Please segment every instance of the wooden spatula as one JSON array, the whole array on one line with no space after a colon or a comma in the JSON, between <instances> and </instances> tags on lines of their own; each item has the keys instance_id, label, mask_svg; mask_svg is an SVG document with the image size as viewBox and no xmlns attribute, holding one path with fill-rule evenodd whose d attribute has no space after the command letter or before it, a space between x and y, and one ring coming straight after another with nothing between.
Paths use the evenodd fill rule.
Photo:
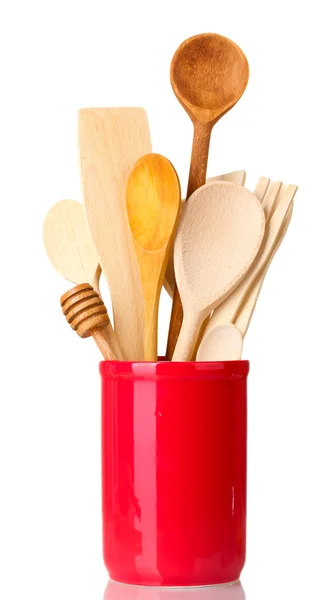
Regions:
<instances>
[{"instance_id":1,"label":"wooden spatula","mask_svg":"<svg viewBox=\"0 0 326 600\"><path fill-rule=\"evenodd\" d=\"M63 277L69 281L77 284L88 281L98 290L100 269L98 256L93 244L88 227L84 208L82 204L74 200L61 200L54 205L47 214L44 222L43 231L43 236L45 248L48 256L53 266Z\"/></svg>"},{"instance_id":2,"label":"wooden spatula","mask_svg":"<svg viewBox=\"0 0 326 600\"><path fill-rule=\"evenodd\" d=\"M190 359L203 321L215 307L225 299L237 285L247 272L256 256L263 238L265 222L263 210L256 196L240 186L226 182L212 182L203 186L193 194L186 204L180 222L175 243L174 259L177 283L184 311L184 317L173 360L182 361Z\"/></svg>"},{"instance_id":3,"label":"wooden spatula","mask_svg":"<svg viewBox=\"0 0 326 600\"><path fill-rule=\"evenodd\" d=\"M137 161L128 179L126 196L128 216L139 266L143 289L145 310L144 325L144 359L150 361L157 361L157 329L159 300L170 249L174 236L180 205L180 187L178 177L171 163L164 157L158 154L148 154Z\"/></svg>"},{"instance_id":4,"label":"wooden spatula","mask_svg":"<svg viewBox=\"0 0 326 600\"><path fill-rule=\"evenodd\" d=\"M242 351L243 341L240 331L233 324L229 323L228 324L216 326L207 333L203 338L199 346L196 361L219 361L240 360Z\"/></svg>"},{"instance_id":5,"label":"wooden spatula","mask_svg":"<svg viewBox=\"0 0 326 600\"><path fill-rule=\"evenodd\" d=\"M50 210L45 219L43 230L44 245L49 258L55 269L66 279L75 284L81 284L88 281L99 294L99 279L101 271L97 254L88 228L84 206L75 200L63 200L56 203ZM102 332L114 353L119 359L123 358L110 321Z\"/></svg>"},{"instance_id":6,"label":"wooden spatula","mask_svg":"<svg viewBox=\"0 0 326 600\"><path fill-rule=\"evenodd\" d=\"M261 176L255 188L254 193L259 200L261 202L262 202L267 192L268 187L270 183L270 179L263 176L262 178Z\"/></svg>"},{"instance_id":7,"label":"wooden spatula","mask_svg":"<svg viewBox=\"0 0 326 600\"><path fill-rule=\"evenodd\" d=\"M206 327L206 332L218 325L233 322L237 312L245 296L254 280L260 273L266 264L273 250L280 231L285 221L289 209L295 194L298 186L290 185L281 199L274 213L266 227L265 236L258 256L251 268L232 294L231 293L222 304L215 310Z\"/></svg>"},{"instance_id":8,"label":"wooden spatula","mask_svg":"<svg viewBox=\"0 0 326 600\"><path fill-rule=\"evenodd\" d=\"M171 298L173 298L175 287L175 278L173 256L174 256L173 247L170 250L168 264L166 270L164 282L164 287ZM208 177L207 182L216 181L228 181L239 185L244 186L246 177L246 173L244 170L240 170L209 178ZM185 200L183 200L180 207L180 212L181 214L184 204Z\"/></svg>"},{"instance_id":9,"label":"wooden spatula","mask_svg":"<svg viewBox=\"0 0 326 600\"><path fill-rule=\"evenodd\" d=\"M144 307L141 280L137 259L128 222L125 197L127 180L131 170L138 159L151 151L149 129L145 110L138 108L97 108L83 109L79 112L79 140L81 175L87 218L93 240L99 256L101 265L109 285L113 310L115 331L124 357L129 360L142 360L144 349Z\"/></svg>"},{"instance_id":10,"label":"wooden spatula","mask_svg":"<svg viewBox=\"0 0 326 600\"><path fill-rule=\"evenodd\" d=\"M292 202L289 209L282 227L281 228L272 252L265 266L250 287L241 304L240 307L235 316L234 323L241 333L244 338L246 335L263 283L269 267L277 251L281 244L289 226L292 217L293 209L293 202Z\"/></svg>"}]
</instances>

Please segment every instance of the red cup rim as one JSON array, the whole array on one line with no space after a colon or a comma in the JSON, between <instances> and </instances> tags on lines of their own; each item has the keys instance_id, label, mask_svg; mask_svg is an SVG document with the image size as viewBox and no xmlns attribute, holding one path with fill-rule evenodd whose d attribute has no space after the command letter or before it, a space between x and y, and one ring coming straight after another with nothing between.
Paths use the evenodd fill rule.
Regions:
<instances>
[{"instance_id":1,"label":"red cup rim","mask_svg":"<svg viewBox=\"0 0 326 600\"><path fill-rule=\"evenodd\" d=\"M205 379L236 379L246 377L249 372L249 360L240 360L236 361L199 362L180 362L160 361L156 362L136 361L100 361L100 372L102 377L109 378L148 379L180 379L184 378Z\"/></svg>"}]
</instances>

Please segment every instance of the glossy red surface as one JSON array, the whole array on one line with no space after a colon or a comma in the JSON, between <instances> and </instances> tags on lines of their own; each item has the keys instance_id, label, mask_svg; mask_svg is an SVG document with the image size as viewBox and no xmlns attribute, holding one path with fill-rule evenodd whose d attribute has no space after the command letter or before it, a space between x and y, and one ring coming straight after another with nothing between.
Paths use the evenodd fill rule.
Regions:
<instances>
[{"instance_id":1,"label":"glossy red surface","mask_svg":"<svg viewBox=\"0 0 326 600\"><path fill-rule=\"evenodd\" d=\"M103 529L104 561L112 579L125 583L174 586L205 585L234 581L239 578L245 559L246 517L246 382L249 366L247 360L221 363L148 363L102 362L100 368L102 379L102 451Z\"/></svg>"}]
</instances>

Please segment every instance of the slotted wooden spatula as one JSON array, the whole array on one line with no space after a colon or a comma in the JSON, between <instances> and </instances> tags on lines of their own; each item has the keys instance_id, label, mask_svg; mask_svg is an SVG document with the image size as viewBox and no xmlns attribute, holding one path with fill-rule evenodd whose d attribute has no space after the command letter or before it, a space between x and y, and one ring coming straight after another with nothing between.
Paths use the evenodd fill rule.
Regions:
<instances>
[{"instance_id":1,"label":"slotted wooden spatula","mask_svg":"<svg viewBox=\"0 0 326 600\"><path fill-rule=\"evenodd\" d=\"M269 258L261 272L250 287L241 304L235 316L234 323L241 333L244 338L246 334L262 287L266 274L273 259L285 236L292 218L293 208L293 202L292 202L289 209L282 227L281 228L272 252Z\"/></svg>"},{"instance_id":2,"label":"slotted wooden spatula","mask_svg":"<svg viewBox=\"0 0 326 600\"><path fill-rule=\"evenodd\" d=\"M114 327L124 357L128 360L142 360L144 355L144 306L141 279L128 221L126 206L126 187L128 177L133 166L140 157L151 152L150 136L146 112L140 108L96 108L79 110L79 141L81 176L87 218L93 240L98 253L103 271L109 284L114 318Z\"/></svg>"}]
</instances>

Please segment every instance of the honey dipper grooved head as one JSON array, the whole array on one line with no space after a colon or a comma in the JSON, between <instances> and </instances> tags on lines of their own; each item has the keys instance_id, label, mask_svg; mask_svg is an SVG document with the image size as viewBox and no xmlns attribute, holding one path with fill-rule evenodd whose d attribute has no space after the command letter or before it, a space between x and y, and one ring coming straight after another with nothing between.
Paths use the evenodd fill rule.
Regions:
<instances>
[{"instance_id":1,"label":"honey dipper grooved head","mask_svg":"<svg viewBox=\"0 0 326 600\"><path fill-rule=\"evenodd\" d=\"M106 308L98 293L88 284L80 284L63 295L60 300L63 313L66 317L67 321L80 337L89 337L97 329L104 328L109 325L110 321Z\"/></svg>"}]
</instances>

